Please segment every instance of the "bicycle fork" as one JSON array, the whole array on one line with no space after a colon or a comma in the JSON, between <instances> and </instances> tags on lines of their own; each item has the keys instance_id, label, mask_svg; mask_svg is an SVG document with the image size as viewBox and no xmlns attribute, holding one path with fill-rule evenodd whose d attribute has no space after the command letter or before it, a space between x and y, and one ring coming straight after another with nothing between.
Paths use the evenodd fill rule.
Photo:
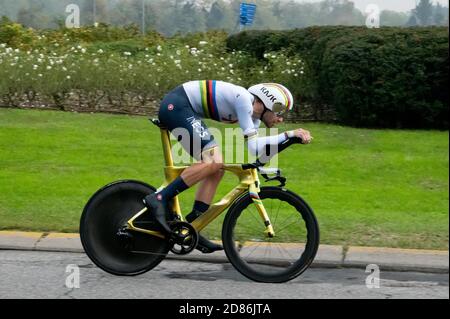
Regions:
<instances>
[{"instance_id":1,"label":"bicycle fork","mask_svg":"<svg viewBox=\"0 0 450 319\"><path fill-rule=\"evenodd\" d=\"M252 200L255 205L258 212L260 216L263 220L266 227L265 231L264 232L269 238L273 238L275 235L275 233L269 217L261 200L258 194L260 190L257 186L252 184L249 188L249 194Z\"/></svg>"}]
</instances>

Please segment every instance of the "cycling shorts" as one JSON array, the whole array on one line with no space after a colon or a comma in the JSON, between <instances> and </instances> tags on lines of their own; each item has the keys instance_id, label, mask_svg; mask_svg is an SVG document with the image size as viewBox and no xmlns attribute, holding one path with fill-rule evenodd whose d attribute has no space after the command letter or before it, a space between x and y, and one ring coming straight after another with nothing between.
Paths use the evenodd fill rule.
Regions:
<instances>
[{"instance_id":1,"label":"cycling shorts","mask_svg":"<svg viewBox=\"0 0 450 319\"><path fill-rule=\"evenodd\" d=\"M214 140L214 136L209 132L208 128L199 115L194 112L184 88L180 85L165 96L160 104L159 115L159 119L162 125L167 128L176 139L180 142L183 147L191 156L197 160L201 160L203 153L217 146L217 144Z\"/></svg>"}]
</instances>

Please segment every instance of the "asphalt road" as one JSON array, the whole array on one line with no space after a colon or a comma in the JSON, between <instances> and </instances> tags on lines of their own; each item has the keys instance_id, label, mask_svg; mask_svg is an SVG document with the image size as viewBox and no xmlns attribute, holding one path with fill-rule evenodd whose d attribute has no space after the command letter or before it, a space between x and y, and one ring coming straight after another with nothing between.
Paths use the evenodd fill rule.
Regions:
<instances>
[{"instance_id":1,"label":"asphalt road","mask_svg":"<svg viewBox=\"0 0 450 319\"><path fill-rule=\"evenodd\" d=\"M449 274L431 274L411 272L386 272L380 269L380 288L366 288L366 278L368 274L362 269L328 269L312 268L291 282L280 284L253 283L241 275L228 264L218 264L169 260L165 260L154 270L136 277L117 277L104 272L93 265L86 255L78 253L67 253L0 250L0 299L19 298L75 298L80 299L91 298L141 298L176 299L180 298L263 299L343 298L347 299L360 298L449 298ZM73 287L77 285L73 269L68 265L77 265L79 269L79 288Z\"/></svg>"}]
</instances>

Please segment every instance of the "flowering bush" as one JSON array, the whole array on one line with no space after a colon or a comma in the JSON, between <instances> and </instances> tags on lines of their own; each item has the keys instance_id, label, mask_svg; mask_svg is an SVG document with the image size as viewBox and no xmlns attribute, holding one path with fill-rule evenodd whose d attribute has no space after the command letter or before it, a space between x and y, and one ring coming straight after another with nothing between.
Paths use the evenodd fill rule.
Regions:
<instances>
[{"instance_id":1,"label":"flowering bush","mask_svg":"<svg viewBox=\"0 0 450 319\"><path fill-rule=\"evenodd\" d=\"M192 80L209 79L221 80L245 86L261 82L282 82L296 92L304 71L302 60L297 56L287 56L284 52L268 53L266 61L260 61L241 51L227 51L225 44L226 37L224 33L197 34L167 39L136 37L129 40L85 42L75 42L73 33L84 34L81 30L66 32L59 30L52 33L34 34L33 49L22 43L15 46L4 43L0 45L0 105L22 107L56 107L62 109L85 110L101 110L146 113L171 89L184 82Z\"/></svg>"}]
</instances>

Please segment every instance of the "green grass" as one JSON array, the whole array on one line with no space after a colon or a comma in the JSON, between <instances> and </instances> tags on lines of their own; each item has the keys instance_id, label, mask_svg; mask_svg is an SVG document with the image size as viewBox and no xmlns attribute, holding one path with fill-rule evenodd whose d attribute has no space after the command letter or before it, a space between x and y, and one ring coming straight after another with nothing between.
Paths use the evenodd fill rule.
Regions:
<instances>
[{"instance_id":1,"label":"green grass","mask_svg":"<svg viewBox=\"0 0 450 319\"><path fill-rule=\"evenodd\" d=\"M320 224L322 244L362 245L411 248L448 249L449 175L449 132L429 131L411 131L358 129L325 124L307 123L300 126L312 131L314 142L307 146L294 146L279 155L279 166L288 180L286 187L298 193L313 207ZM99 188L112 181L120 179L139 179L159 187L163 178L162 168L163 160L158 129L149 123L145 117L122 116L103 114L80 114L48 111L0 109L0 229L77 232L81 212L89 197ZM180 197L184 212L190 210L196 189L190 189ZM232 176L226 176L219 189L216 200L234 186L236 179ZM220 237L220 218L205 229L210 237ZM292 129L300 125L286 124L281 129Z\"/></svg>"}]
</instances>

